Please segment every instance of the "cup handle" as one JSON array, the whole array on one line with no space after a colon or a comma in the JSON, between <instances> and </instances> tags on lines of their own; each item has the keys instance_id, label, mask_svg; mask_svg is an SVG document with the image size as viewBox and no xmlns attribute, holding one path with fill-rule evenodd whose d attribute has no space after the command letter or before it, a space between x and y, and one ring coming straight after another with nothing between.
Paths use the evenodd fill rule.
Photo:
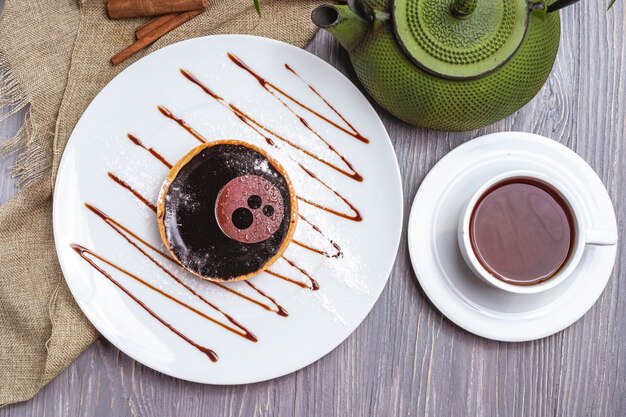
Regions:
<instances>
[{"instance_id":1,"label":"cup handle","mask_svg":"<svg viewBox=\"0 0 626 417\"><path fill-rule=\"evenodd\" d=\"M617 244L618 237L616 233L612 231L598 230L594 230L586 229L586 244L598 246L611 246Z\"/></svg>"}]
</instances>

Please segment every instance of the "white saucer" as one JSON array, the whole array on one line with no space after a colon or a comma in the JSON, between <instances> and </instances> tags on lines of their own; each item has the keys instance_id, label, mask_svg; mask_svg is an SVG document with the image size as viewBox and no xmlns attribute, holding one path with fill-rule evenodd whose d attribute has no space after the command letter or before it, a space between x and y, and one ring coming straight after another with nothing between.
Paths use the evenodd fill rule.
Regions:
<instances>
[{"instance_id":1,"label":"white saucer","mask_svg":"<svg viewBox=\"0 0 626 417\"><path fill-rule=\"evenodd\" d=\"M457 234L458 218L464 205L475 190L492 176L513 169L526 169L538 171L553 177L568 187L580 202L585 220L593 228L617 232L616 217L610 198L603 184L591 167L573 151L551 139L528 133L507 132L488 135L471 141L453 150L434 167L424 180L415 198L411 211L408 229L409 251L414 269L421 286L435 306L452 321L466 330L486 338L503 341L529 341L552 335L571 325L590 309L602 292L609 280L616 256L617 246L588 246L578 267L568 279L553 289L539 294L525 295L508 293L485 284L472 273L465 263L458 247Z\"/></svg>"}]
</instances>

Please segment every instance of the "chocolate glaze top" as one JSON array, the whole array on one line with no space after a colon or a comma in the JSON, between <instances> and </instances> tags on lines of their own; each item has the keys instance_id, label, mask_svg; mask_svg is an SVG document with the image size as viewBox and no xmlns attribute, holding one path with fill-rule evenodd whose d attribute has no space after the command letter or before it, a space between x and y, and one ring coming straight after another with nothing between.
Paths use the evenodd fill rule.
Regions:
<instances>
[{"instance_id":1,"label":"chocolate glaze top","mask_svg":"<svg viewBox=\"0 0 626 417\"><path fill-rule=\"evenodd\" d=\"M224 141L200 146L190 153L191 158L176 165L168 177L159 202L159 219L162 223L162 234L170 251L184 267L196 274L209 279L224 280L245 279L269 266L281 253L290 234L290 226L295 223L293 191L281 168L261 153L249 145L233 141ZM236 199L234 203L224 206L224 193L228 193ZM253 235L256 229L266 231L259 237ZM254 192L254 187L262 187L258 192ZM231 211L224 214L224 207ZM275 200L270 201L268 195Z\"/></svg>"}]
</instances>

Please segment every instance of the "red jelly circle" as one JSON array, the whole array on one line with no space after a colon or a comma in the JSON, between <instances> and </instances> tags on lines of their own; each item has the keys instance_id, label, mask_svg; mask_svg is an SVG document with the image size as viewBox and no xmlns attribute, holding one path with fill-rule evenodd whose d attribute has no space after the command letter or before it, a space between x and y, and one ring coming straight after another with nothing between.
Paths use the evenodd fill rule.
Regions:
<instances>
[{"instance_id":1,"label":"red jelly circle","mask_svg":"<svg viewBox=\"0 0 626 417\"><path fill-rule=\"evenodd\" d=\"M217 223L225 234L232 239L244 243L256 243L261 242L269 238L279 229L284 216L283 196L277 187L267 180L257 175L247 174L235 178L229 181L218 193L215 206Z\"/></svg>"}]
</instances>

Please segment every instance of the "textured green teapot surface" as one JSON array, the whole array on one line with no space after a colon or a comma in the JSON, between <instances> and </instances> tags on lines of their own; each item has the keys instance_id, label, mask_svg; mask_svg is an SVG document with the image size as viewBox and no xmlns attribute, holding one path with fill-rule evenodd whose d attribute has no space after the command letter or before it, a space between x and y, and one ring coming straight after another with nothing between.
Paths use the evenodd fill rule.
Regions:
<instances>
[{"instance_id":1,"label":"textured green teapot surface","mask_svg":"<svg viewBox=\"0 0 626 417\"><path fill-rule=\"evenodd\" d=\"M560 33L559 13L548 13L546 4L538 0L362 0L362 2L350 1L348 5L321 6L313 12L312 18L317 25L330 31L348 51L357 76L373 98L386 109L399 118L410 123L439 130L456 131L471 130L491 124L515 112L533 98L544 84L552 68L558 48Z\"/></svg>"}]
</instances>

